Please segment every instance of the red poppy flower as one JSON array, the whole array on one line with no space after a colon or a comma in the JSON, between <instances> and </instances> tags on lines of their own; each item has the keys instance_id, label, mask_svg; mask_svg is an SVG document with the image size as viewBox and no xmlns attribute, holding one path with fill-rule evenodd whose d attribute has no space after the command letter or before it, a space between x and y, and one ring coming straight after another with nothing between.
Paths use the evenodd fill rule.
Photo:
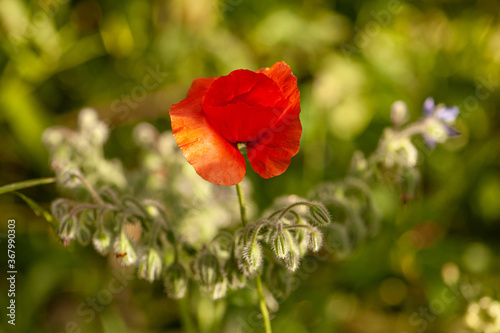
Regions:
<instances>
[{"instance_id":1,"label":"red poppy flower","mask_svg":"<svg viewBox=\"0 0 500 333\"><path fill-rule=\"evenodd\" d=\"M298 151L302 129L299 117L300 109L300 95L297 85L297 81L290 68L285 62L280 62L269 68L264 68L255 72L248 70L235 70L226 76L207 78L201 78L194 80L184 100L171 106L169 111L174 138L188 161L202 178L215 184L232 185L239 183L245 175L245 159L237 147L237 143L247 143L247 156L253 169L265 179L282 174L288 167L291 159Z\"/></svg>"}]
</instances>

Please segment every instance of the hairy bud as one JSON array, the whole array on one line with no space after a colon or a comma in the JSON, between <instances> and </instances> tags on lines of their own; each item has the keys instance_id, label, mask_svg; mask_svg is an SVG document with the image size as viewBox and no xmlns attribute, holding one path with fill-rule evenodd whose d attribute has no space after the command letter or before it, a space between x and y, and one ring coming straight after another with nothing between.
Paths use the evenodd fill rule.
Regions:
<instances>
[{"instance_id":1,"label":"hairy bud","mask_svg":"<svg viewBox=\"0 0 500 333\"><path fill-rule=\"evenodd\" d=\"M160 276L161 271L162 267L162 260L158 251L154 248L150 248L147 255L142 261L139 270L139 276L151 282Z\"/></svg>"},{"instance_id":2,"label":"hairy bud","mask_svg":"<svg viewBox=\"0 0 500 333\"><path fill-rule=\"evenodd\" d=\"M299 266L301 257L299 248L297 242L292 238L291 244L290 251L288 255L285 259L285 262L288 269L293 272L297 270Z\"/></svg>"},{"instance_id":3,"label":"hairy bud","mask_svg":"<svg viewBox=\"0 0 500 333\"><path fill-rule=\"evenodd\" d=\"M404 124L409 120L409 113L408 108L405 102L401 101L397 101L392 104L391 109L391 120L395 126L395 127L399 127Z\"/></svg>"},{"instance_id":4,"label":"hairy bud","mask_svg":"<svg viewBox=\"0 0 500 333\"><path fill-rule=\"evenodd\" d=\"M323 236L320 230L317 230L319 229L313 227L309 234L310 238L309 239L309 247L313 252L317 252L321 249L323 242Z\"/></svg>"},{"instance_id":5,"label":"hairy bud","mask_svg":"<svg viewBox=\"0 0 500 333\"><path fill-rule=\"evenodd\" d=\"M228 284L226 279L221 275L219 275L219 277L216 283L213 288L211 295L214 300L220 299L226 296L227 292Z\"/></svg>"},{"instance_id":6,"label":"hairy bud","mask_svg":"<svg viewBox=\"0 0 500 333\"><path fill-rule=\"evenodd\" d=\"M181 264L176 262L167 268L165 275L165 286L167 293L171 298L175 299L179 299L184 297L186 293L188 285L188 280L186 271Z\"/></svg>"},{"instance_id":7,"label":"hairy bud","mask_svg":"<svg viewBox=\"0 0 500 333\"><path fill-rule=\"evenodd\" d=\"M119 237L115 245L115 250L117 253L117 257L120 257L125 265L130 265L136 262L137 258L136 252L130 240L125 233L126 232L122 229L120 233Z\"/></svg>"},{"instance_id":8,"label":"hairy bud","mask_svg":"<svg viewBox=\"0 0 500 333\"><path fill-rule=\"evenodd\" d=\"M328 224L331 222L331 217L329 212L323 204L318 202L314 202L312 206L310 206L310 213L313 218L311 222L315 224L320 226Z\"/></svg>"},{"instance_id":9,"label":"hairy bud","mask_svg":"<svg viewBox=\"0 0 500 333\"><path fill-rule=\"evenodd\" d=\"M245 284L245 277L243 273L240 269L237 261L235 257L231 257L226 263L224 266L224 272L225 270L228 286L229 288L234 289L242 288Z\"/></svg>"},{"instance_id":10,"label":"hairy bud","mask_svg":"<svg viewBox=\"0 0 500 333\"><path fill-rule=\"evenodd\" d=\"M61 222L59 234L60 237L64 246L68 246L70 243L75 237L76 221L72 218L64 218Z\"/></svg>"},{"instance_id":11,"label":"hairy bud","mask_svg":"<svg viewBox=\"0 0 500 333\"><path fill-rule=\"evenodd\" d=\"M219 260L214 254L207 252L202 252L198 257L196 261L196 269L197 277L202 287L208 290L213 290L213 289L219 278L221 276Z\"/></svg>"},{"instance_id":12,"label":"hairy bud","mask_svg":"<svg viewBox=\"0 0 500 333\"><path fill-rule=\"evenodd\" d=\"M80 244L84 246L88 245L91 239L91 233L89 229L85 224L82 223L78 225L78 227L76 229L76 238L79 242Z\"/></svg>"},{"instance_id":13,"label":"hairy bud","mask_svg":"<svg viewBox=\"0 0 500 333\"><path fill-rule=\"evenodd\" d=\"M292 237L288 231L288 230L284 229L282 223L277 223L275 229L273 230L270 238L271 246L277 257L283 259L287 256L290 251L291 247Z\"/></svg>"},{"instance_id":14,"label":"hairy bud","mask_svg":"<svg viewBox=\"0 0 500 333\"><path fill-rule=\"evenodd\" d=\"M109 232L102 227L98 227L92 239L92 240L94 247L100 254L104 255L108 253L111 243L111 236Z\"/></svg>"},{"instance_id":15,"label":"hairy bud","mask_svg":"<svg viewBox=\"0 0 500 333\"><path fill-rule=\"evenodd\" d=\"M258 241L249 241L246 245L244 249L243 254L244 261L246 265L247 270L251 273L253 273L259 270L262 264L263 259L263 255L261 246Z\"/></svg>"}]
</instances>

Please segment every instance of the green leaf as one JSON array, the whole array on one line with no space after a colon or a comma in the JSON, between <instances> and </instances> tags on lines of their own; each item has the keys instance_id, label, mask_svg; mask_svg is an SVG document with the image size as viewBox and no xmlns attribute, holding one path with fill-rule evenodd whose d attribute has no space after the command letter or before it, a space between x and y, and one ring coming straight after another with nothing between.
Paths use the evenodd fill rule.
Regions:
<instances>
[{"instance_id":1,"label":"green leaf","mask_svg":"<svg viewBox=\"0 0 500 333\"><path fill-rule=\"evenodd\" d=\"M15 191L22 189L36 186L41 185L54 183L56 178L52 177L47 177L49 178L42 178L23 181L6 185L0 187L0 195L3 194Z\"/></svg>"},{"instance_id":2,"label":"green leaf","mask_svg":"<svg viewBox=\"0 0 500 333\"><path fill-rule=\"evenodd\" d=\"M12 192L19 197L28 204L28 205L33 211L37 216L41 216L50 224L55 228L57 229L57 225L52 215L46 210L40 206L40 205L30 198L19 192Z\"/></svg>"}]
</instances>

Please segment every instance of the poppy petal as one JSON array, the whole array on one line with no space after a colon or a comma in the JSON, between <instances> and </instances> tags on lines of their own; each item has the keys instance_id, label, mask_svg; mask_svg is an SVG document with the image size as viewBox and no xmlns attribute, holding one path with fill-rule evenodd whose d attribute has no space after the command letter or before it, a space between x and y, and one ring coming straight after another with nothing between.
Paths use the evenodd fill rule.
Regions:
<instances>
[{"instance_id":1,"label":"poppy petal","mask_svg":"<svg viewBox=\"0 0 500 333\"><path fill-rule=\"evenodd\" d=\"M243 179L245 172L245 160L235 145L230 144L208 122L201 106L203 96L212 83L217 78L202 78L194 81L188 93L188 97L179 103L172 105L169 112L171 119L171 123L173 135L177 143L186 159L194 168L198 174L204 179L215 184L227 186L237 184Z\"/></svg>"},{"instance_id":2,"label":"poppy petal","mask_svg":"<svg viewBox=\"0 0 500 333\"><path fill-rule=\"evenodd\" d=\"M214 81L203 97L202 107L210 123L225 139L232 143L251 141L258 137L262 130L271 127L281 115L288 102L284 97L279 86L270 78L263 74L247 70L235 70L228 75L221 77Z\"/></svg>"},{"instance_id":3,"label":"poppy petal","mask_svg":"<svg viewBox=\"0 0 500 333\"><path fill-rule=\"evenodd\" d=\"M300 138L302 133L302 129L298 113L296 114L289 114L278 121L273 127L268 129L258 140L247 144L247 156L253 169L262 177L267 179L281 174L287 169L293 156L298 152L300 144Z\"/></svg>"},{"instance_id":4,"label":"poppy petal","mask_svg":"<svg viewBox=\"0 0 500 333\"><path fill-rule=\"evenodd\" d=\"M293 74L291 69L286 63L282 61L274 64L271 68L264 68L259 70L258 72L264 74L273 80L280 88L285 98L288 99L289 103L284 113L292 112L298 114L300 111L300 92L297 86L297 79Z\"/></svg>"},{"instance_id":5,"label":"poppy petal","mask_svg":"<svg viewBox=\"0 0 500 333\"><path fill-rule=\"evenodd\" d=\"M274 125L260 135L258 139L247 144L247 155L252 167L258 174L264 178L270 178L282 174L288 167L293 156L298 152L300 145L300 139L302 132L302 128L299 117L300 111L300 94L297 84L297 79L293 74L290 67L284 62L275 63L271 68L263 68L257 72L263 73L277 83L286 99L288 100L288 104Z\"/></svg>"}]
</instances>

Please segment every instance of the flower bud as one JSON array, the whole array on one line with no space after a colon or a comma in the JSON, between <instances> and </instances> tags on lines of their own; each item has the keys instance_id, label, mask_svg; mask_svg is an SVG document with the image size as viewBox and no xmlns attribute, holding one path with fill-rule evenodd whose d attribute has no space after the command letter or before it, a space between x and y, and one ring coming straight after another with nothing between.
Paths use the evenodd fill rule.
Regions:
<instances>
[{"instance_id":1,"label":"flower bud","mask_svg":"<svg viewBox=\"0 0 500 333\"><path fill-rule=\"evenodd\" d=\"M296 228L295 231L295 237L297 241L299 250L300 251L300 255L303 256L307 254L310 240L309 233L309 231L305 228ZM307 221L302 219L300 224L308 225ZM303 220L304 223L302 223Z\"/></svg>"},{"instance_id":2,"label":"flower bud","mask_svg":"<svg viewBox=\"0 0 500 333\"><path fill-rule=\"evenodd\" d=\"M70 243L75 237L76 221L72 218L68 218L66 217L62 219L59 234L60 239L61 238L62 242L65 247L69 245Z\"/></svg>"},{"instance_id":3,"label":"flower bud","mask_svg":"<svg viewBox=\"0 0 500 333\"><path fill-rule=\"evenodd\" d=\"M85 108L80 111L78 116L78 120L80 131L82 135L87 141L97 145L102 145L108 139L109 131L108 126L103 122L99 120L97 112L93 109L89 108Z\"/></svg>"},{"instance_id":4,"label":"flower bud","mask_svg":"<svg viewBox=\"0 0 500 333\"><path fill-rule=\"evenodd\" d=\"M150 248L146 257L142 260L139 271L139 276L151 282L160 276L161 271L162 267L162 260L158 251L154 248Z\"/></svg>"},{"instance_id":5,"label":"flower bud","mask_svg":"<svg viewBox=\"0 0 500 333\"><path fill-rule=\"evenodd\" d=\"M282 223L277 223L275 230L272 231L271 240L270 238L272 248L274 251L277 257L283 259L287 256L290 251L291 244L292 240L291 239L292 237L288 231L288 230L284 229Z\"/></svg>"},{"instance_id":6,"label":"flower bud","mask_svg":"<svg viewBox=\"0 0 500 333\"><path fill-rule=\"evenodd\" d=\"M313 252L317 252L321 249L323 241L323 236L321 232L321 231L316 228L312 228L314 229L310 231L309 247Z\"/></svg>"},{"instance_id":7,"label":"flower bud","mask_svg":"<svg viewBox=\"0 0 500 333\"><path fill-rule=\"evenodd\" d=\"M207 252L202 252L198 257L196 261L196 266L197 278L199 279L200 285L208 290L212 290L217 282L221 274L220 270L220 266L218 258L214 254Z\"/></svg>"},{"instance_id":8,"label":"flower bud","mask_svg":"<svg viewBox=\"0 0 500 333\"><path fill-rule=\"evenodd\" d=\"M65 199L60 198L52 202L51 207L51 212L55 220L61 222L61 226L65 217L70 209L71 206L68 204L66 199Z\"/></svg>"},{"instance_id":9,"label":"flower bud","mask_svg":"<svg viewBox=\"0 0 500 333\"><path fill-rule=\"evenodd\" d=\"M188 284L188 280L186 271L183 266L179 263L175 263L167 268L165 275L165 286L167 293L171 298L175 299L179 299L184 297L186 293Z\"/></svg>"},{"instance_id":10,"label":"flower bud","mask_svg":"<svg viewBox=\"0 0 500 333\"><path fill-rule=\"evenodd\" d=\"M115 250L117 253L117 257L122 258L122 262L126 265L130 265L136 262L137 258L136 252L130 240L126 235L124 230L122 229L120 233L119 237L115 245Z\"/></svg>"},{"instance_id":11,"label":"flower bud","mask_svg":"<svg viewBox=\"0 0 500 333\"><path fill-rule=\"evenodd\" d=\"M247 269L251 274L259 270L262 264L263 258L262 249L260 243L257 241L249 241L246 245L243 252L243 257L246 264Z\"/></svg>"},{"instance_id":12,"label":"flower bud","mask_svg":"<svg viewBox=\"0 0 500 333\"><path fill-rule=\"evenodd\" d=\"M83 223L81 223L76 229L76 238L80 243L81 245L85 246L89 244L91 237L91 233L87 226Z\"/></svg>"},{"instance_id":13,"label":"flower bud","mask_svg":"<svg viewBox=\"0 0 500 333\"><path fill-rule=\"evenodd\" d=\"M225 263L224 270L225 271L228 285L229 288L234 289L238 289L244 286L245 284L245 277L243 273L240 269L237 261L236 258L232 257Z\"/></svg>"},{"instance_id":14,"label":"flower bud","mask_svg":"<svg viewBox=\"0 0 500 333\"><path fill-rule=\"evenodd\" d=\"M93 244L96 251L103 255L107 254L109 250L111 243L111 236L109 232L102 227L98 227L92 239Z\"/></svg>"},{"instance_id":15,"label":"flower bud","mask_svg":"<svg viewBox=\"0 0 500 333\"><path fill-rule=\"evenodd\" d=\"M391 120L395 126L395 127L399 127L404 124L409 120L409 112L406 103L402 101L397 101L392 104L391 109Z\"/></svg>"},{"instance_id":16,"label":"flower bud","mask_svg":"<svg viewBox=\"0 0 500 333\"><path fill-rule=\"evenodd\" d=\"M301 259L298 247L296 243L295 243L294 247L292 247L287 258L285 260L286 265L289 270L293 272L297 270L300 264L300 259Z\"/></svg>"},{"instance_id":17,"label":"flower bud","mask_svg":"<svg viewBox=\"0 0 500 333\"><path fill-rule=\"evenodd\" d=\"M222 299L220 298L226 297L228 284L226 279L221 275L220 275L215 285L211 294L213 300Z\"/></svg>"},{"instance_id":18,"label":"flower bud","mask_svg":"<svg viewBox=\"0 0 500 333\"><path fill-rule=\"evenodd\" d=\"M331 217L329 212L323 204L318 202L314 202L312 206L310 206L310 213L313 218L313 223L320 226L328 224L331 222Z\"/></svg>"}]
</instances>

